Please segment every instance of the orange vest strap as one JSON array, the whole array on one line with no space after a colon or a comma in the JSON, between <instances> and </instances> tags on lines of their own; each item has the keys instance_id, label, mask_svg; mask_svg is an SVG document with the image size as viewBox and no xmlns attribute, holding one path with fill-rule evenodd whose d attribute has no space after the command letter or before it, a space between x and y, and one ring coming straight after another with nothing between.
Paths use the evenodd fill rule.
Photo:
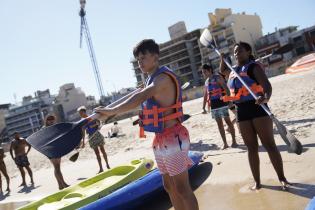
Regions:
<instances>
[{"instance_id":1,"label":"orange vest strap","mask_svg":"<svg viewBox=\"0 0 315 210\"><path fill-rule=\"evenodd\" d=\"M232 101L240 100L240 97L236 96L222 96L224 97L220 97L222 98L223 102L227 102Z\"/></svg>"},{"instance_id":2,"label":"orange vest strap","mask_svg":"<svg viewBox=\"0 0 315 210\"><path fill-rule=\"evenodd\" d=\"M158 112L164 112L170 109L178 109L182 107L182 103L181 102L177 102L177 103L171 106L167 107L160 107L162 108L158 109Z\"/></svg>"},{"instance_id":3,"label":"orange vest strap","mask_svg":"<svg viewBox=\"0 0 315 210\"><path fill-rule=\"evenodd\" d=\"M177 113L173 113L171 114L166 116L162 119L164 122L167 121L179 118L183 116L183 113L181 112L175 112Z\"/></svg>"},{"instance_id":4,"label":"orange vest strap","mask_svg":"<svg viewBox=\"0 0 315 210\"><path fill-rule=\"evenodd\" d=\"M143 125L147 125L153 123L156 128L159 122L163 122L179 118L183 116L183 113L181 112L175 112L177 113L173 113L164 117L160 119L156 118L152 119L151 117L151 119L147 118L141 120L141 121ZM156 123L156 127L155 125Z\"/></svg>"},{"instance_id":5,"label":"orange vest strap","mask_svg":"<svg viewBox=\"0 0 315 210\"><path fill-rule=\"evenodd\" d=\"M250 94L248 90L247 90L245 86L243 86L243 87L239 89L236 95L235 94L234 90L235 89L231 90L231 96L223 96L222 98L224 102L240 100L241 96L248 96ZM263 89L261 85L254 84L249 88L255 93L262 93L263 91Z\"/></svg>"},{"instance_id":6,"label":"orange vest strap","mask_svg":"<svg viewBox=\"0 0 315 210\"><path fill-rule=\"evenodd\" d=\"M140 127L139 133L139 137L142 138L146 138L145 131L144 133L144 128L142 127Z\"/></svg>"},{"instance_id":7,"label":"orange vest strap","mask_svg":"<svg viewBox=\"0 0 315 210\"><path fill-rule=\"evenodd\" d=\"M155 113L159 113L164 112L170 109L177 109L182 107L182 103L181 102L177 102L177 103L171 106L167 107L162 107L157 109L156 106L151 109L143 109L142 114L145 115L151 115Z\"/></svg>"}]
</instances>

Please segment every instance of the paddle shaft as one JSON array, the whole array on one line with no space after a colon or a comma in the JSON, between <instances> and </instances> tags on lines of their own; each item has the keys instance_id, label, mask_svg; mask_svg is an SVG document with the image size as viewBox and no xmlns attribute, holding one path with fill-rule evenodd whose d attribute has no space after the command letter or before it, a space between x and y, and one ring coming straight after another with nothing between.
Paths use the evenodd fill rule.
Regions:
<instances>
[{"instance_id":1,"label":"paddle shaft","mask_svg":"<svg viewBox=\"0 0 315 210\"><path fill-rule=\"evenodd\" d=\"M126 95L112 103L105 107L107 108L111 108L121 103L129 98L129 97L138 92L142 89L141 88L137 88L137 89ZM101 115L96 113L94 113L88 117L89 119L94 120L100 118ZM74 155L73 154L70 158L76 155L83 150L82 146L81 148L77 149ZM110 118L111 118L115 116L111 116Z\"/></svg>"},{"instance_id":2,"label":"paddle shaft","mask_svg":"<svg viewBox=\"0 0 315 210\"><path fill-rule=\"evenodd\" d=\"M258 58L255 60L256 62L270 57L274 55L278 55L286 53L293 49L293 46L291 44L287 44L279 48L275 51L274 52L259 58Z\"/></svg>"},{"instance_id":3,"label":"paddle shaft","mask_svg":"<svg viewBox=\"0 0 315 210\"><path fill-rule=\"evenodd\" d=\"M133 95L141 91L143 89L141 88L137 88L137 89L128 94L124 96L112 103L107 106L106 107L106 108L110 108L114 107L119 104L123 102ZM94 113L91 115L87 117L92 120L98 119L102 116L100 114Z\"/></svg>"},{"instance_id":4,"label":"paddle shaft","mask_svg":"<svg viewBox=\"0 0 315 210\"><path fill-rule=\"evenodd\" d=\"M255 60L256 62L262 60L266 59L274 55L276 55L272 53L270 54L269 54L265 56L258 58Z\"/></svg>"}]
</instances>

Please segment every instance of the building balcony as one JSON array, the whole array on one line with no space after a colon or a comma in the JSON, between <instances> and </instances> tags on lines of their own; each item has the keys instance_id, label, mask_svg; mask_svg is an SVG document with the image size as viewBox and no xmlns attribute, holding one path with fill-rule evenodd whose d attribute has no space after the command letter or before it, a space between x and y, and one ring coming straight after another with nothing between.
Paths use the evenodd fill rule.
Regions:
<instances>
[{"instance_id":1,"label":"building balcony","mask_svg":"<svg viewBox=\"0 0 315 210\"><path fill-rule=\"evenodd\" d=\"M167 66L168 66L172 63L176 62L189 58L189 56L183 56L185 57L181 57L175 60L170 59L171 61L167 63L165 63L161 62L162 65Z\"/></svg>"},{"instance_id":2,"label":"building balcony","mask_svg":"<svg viewBox=\"0 0 315 210\"><path fill-rule=\"evenodd\" d=\"M14 111L13 113L11 112L10 111L8 116L6 116L7 121L8 120L17 116L19 116L25 114L29 112L31 112L35 110L40 110L40 107L34 107L29 109L28 109L21 112L15 113Z\"/></svg>"},{"instance_id":3,"label":"building balcony","mask_svg":"<svg viewBox=\"0 0 315 210\"><path fill-rule=\"evenodd\" d=\"M32 113L28 113L30 114L25 116L21 117L23 116L20 117L14 116L14 118L6 118L6 123L9 124L15 123L28 119L33 117L38 118L38 115L40 115L40 112L34 112Z\"/></svg>"},{"instance_id":4,"label":"building balcony","mask_svg":"<svg viewBox=\"0 0 315 210\"><path fill-rule=\"evenodd\" d=\"M18 123L16 123L12 125L7 125L8 129L10 130L19 129L21 127L27 126L31 127L31 125L29 121L28 122ZM40 127L41 125L41 121L43 120L38 120L40 119L34 121L33 119L32 122L34 127Z\"/></svg>"},{"instance_id":5,"label":"building balcony","mask_svg":"<svg viewBox=\"0 0 315 210\"><path fill-rule=\"evenodd\" d=\"M176 51L173 52L159 57L159 60L165 59L165 58L174 56L174 55L187 51L187 48L186 47L180 50Z\"/></svg>"}]
</instances>

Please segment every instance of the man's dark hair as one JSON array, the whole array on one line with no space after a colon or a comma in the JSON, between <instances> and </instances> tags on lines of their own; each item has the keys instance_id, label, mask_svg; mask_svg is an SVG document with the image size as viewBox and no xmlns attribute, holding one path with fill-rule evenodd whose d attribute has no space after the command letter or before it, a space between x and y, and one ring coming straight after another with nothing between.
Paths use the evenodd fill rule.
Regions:
<instances>
[{"instance_id":1,"label":"man's dark hair","mask_svg":"<svg viewBox=\"0 0 315 210\"><path fill-rule=\"evenodd\" d=\"M245 50L250 52L250 54L249 59L251 60L255 60L255 58L252 54L253 50L252 52L252 47L246 42L244 42L240 41L240 42L235 44L234 47L235 48L237 46L244 48Z\"/></svg>"},{"instance_id":2,"label":"man's dark hair","mask_svg":"<svg viewBox=\"0 0 315 210\"><path fill-rule=\"evenodd\" d=\"M210 64L206 63L202 65L201 68L202 70L206 70L212 73L213 73L213 69Z\"/></svg>"},{"instance_id":3,"label":"man's dark hair","mask_svg":"<svg viewBox=\"0 0 315 210\"><path fill-rule=\"evenodd\" d=\"M135 58L141 53L143 54L148 53L155 54L159 54L159 45L152 39L145 39L141 41L134 47L133 52L133 54Z\"/></svg>"}]
</instances>

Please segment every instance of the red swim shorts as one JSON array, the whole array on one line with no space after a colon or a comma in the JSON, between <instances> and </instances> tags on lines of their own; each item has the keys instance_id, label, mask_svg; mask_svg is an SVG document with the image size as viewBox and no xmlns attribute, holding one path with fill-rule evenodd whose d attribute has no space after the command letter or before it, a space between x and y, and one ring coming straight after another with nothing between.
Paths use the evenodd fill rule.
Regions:
<instances>
[{"instance_id":1,"label":"red swim shorts","mask_svg":"<svg viewBox=\"0 0 315 210\"><path fill-rule=\"evenodd\" d=\"M158 169L160 170L161 174L167 174L171 176L175 176L183 172L193 165L193 161L189 158L188 153L190 145L190 142L188 130L181 124L177 124L170 128L165 128L163 133L156 133L155 137L153 141L153 145L152 145Z\"/></svg>"}]
</instances>

